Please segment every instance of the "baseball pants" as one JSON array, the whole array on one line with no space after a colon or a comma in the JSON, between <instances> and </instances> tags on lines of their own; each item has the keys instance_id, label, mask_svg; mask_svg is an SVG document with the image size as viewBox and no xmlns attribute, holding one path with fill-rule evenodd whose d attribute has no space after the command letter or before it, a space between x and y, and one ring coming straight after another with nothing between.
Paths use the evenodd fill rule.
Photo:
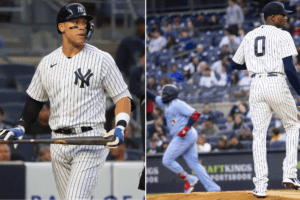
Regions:
<instances>
[{"instance_id":1,"label":"baseball pants","mask_svg":"<svg viewBox=\"0 0 300 200\"><path fill-rule=\"evenodd\" d=\"M182 138L178 136L173 136L172 140L167 148L163 157L163 165L172 171L177 174L183 172L184 170L180 164L175 160L182 155L188 165L195 173L198 178L204 186L207 191L219 191L220 187L211 179L204 168L200 163L198 158L198 154L196 146L197 137L197 133L194 129L190 129L187 133L185 137Z\"/></svg>"},{"instance_id":2,"label":"baseball pants","mask_svg":"<svg viewBox=\"0 0 300 200\"><path fill-rule=\"evenodd\" d=\"M297 178L297 161L299 130L297 116L297 110L296 105L285 79L285 75L280 75L268 77L265 73L261 75L256 75L252 80L251 85L249 102L250 106L250 112L253 125L253 153L255 173L256 177L252 178L258 192L262 192L266 191L268 179L268 168L266 150L266 140L267 132L272 116L272 110L276 112L283 121L283 125L286 131L287 136L286 139L286 156L283 163L283 178Z\"/></svg>"}]
</instances>

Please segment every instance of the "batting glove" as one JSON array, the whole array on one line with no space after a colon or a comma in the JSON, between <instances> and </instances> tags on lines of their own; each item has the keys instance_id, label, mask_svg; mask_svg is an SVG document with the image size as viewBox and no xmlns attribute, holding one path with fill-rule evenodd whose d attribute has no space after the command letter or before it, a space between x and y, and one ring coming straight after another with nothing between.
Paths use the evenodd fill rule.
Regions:
<instances>
[{"instance_id":1,"label":"batting glove","mask_svg":"<svg viewBox=\"0 0 300 200\"><path fill-rule=\"evenodd\" d=\"M110 136L115 135L116 137L116 139L112 142L108 142L106 145L107 147L112 148L116 148L122 144L123 144L124 140L124 129L122 129L123 127L118 126L114 129L113 129L107 133L102 137L107 138Z\"/></svg>"},{"instance_id":2,"label":"batting glove","mask_svg":"<svg viewBox=\"0 0 300 200\"><path fill-rule=\"evenodd\" d=\"M185 137L185 136L188 131L189 129L190 131L190 127L186 126L183 128L184 129L180 131L177 135L180 137Z\"/></svg>"},{"instance_id":3,"label":"batting glove","mask_svg":"<svg viewBox=\"0 0 300 200\"><path fill-rule=\"evenodd\" d=\"M25 132L25 130L22 126L18 126L18 127L10 129L1 129L0 132L0 136L6 135L4 139L5 141L9 139L9 137L13 136L14 138L12 139L16 140L20 140L22 139ZM14 148L16 149L18 145L19 144L14 144Z\"/></svg>"}]
</instances>

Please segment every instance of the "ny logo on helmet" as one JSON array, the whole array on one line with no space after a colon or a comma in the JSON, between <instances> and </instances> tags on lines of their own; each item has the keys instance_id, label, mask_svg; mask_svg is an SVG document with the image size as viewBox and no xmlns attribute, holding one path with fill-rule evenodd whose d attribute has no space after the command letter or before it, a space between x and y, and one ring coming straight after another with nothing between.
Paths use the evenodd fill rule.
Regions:
<instances>
[{"instance_id":1,"label":"ny logo on helmet","mask_svg":"<svg viewBox=\"0 0 300 200\"><path fill-rule=\"evenodd\" d=\"M86 86L89 86L89 80L93 74L89 68L87 72L83 77L81 70L81 68L78 69L78 70L74 72L76 77L75 76L75 80L74 84L77 85L78 81L79 78L81 81L80 88L84 88L84 84L86 84Z\"/></svg>"},{"instance_id":2,"label":"ny logo on helmet","mask_svg":"<svg viewBox=\"0 0 300 200\"><path fill-rule=\"evenodd\" d=\"M79 13L80 12L84 12L84 11L83 7L79 6L77 8Z\"/></svg>"}]
</instances>

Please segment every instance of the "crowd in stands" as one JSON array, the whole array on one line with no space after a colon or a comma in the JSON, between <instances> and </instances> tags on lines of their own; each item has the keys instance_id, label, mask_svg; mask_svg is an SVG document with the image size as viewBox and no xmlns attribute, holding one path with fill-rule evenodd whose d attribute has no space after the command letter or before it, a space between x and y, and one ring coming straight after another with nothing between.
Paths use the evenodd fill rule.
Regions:
<instances>
[{"instance_id":1,"label":"crowd in stands","mask_svg":"<svg viewBox=\"0 0 300 200\"><path fill-rule=\"evenodd\" d=\"M147 22L147 88L158 95L164 85L170 83L177 85L180 91L178 98L190 103L205 103L201 116L194 126L198 132L199 136L197 146L199 152L214 152L226 150L230 151L252 149L252 133L253 127L248 102L251 79L247 70L233 71L228 67L232 58L244 37L247 33L263 24L261 10L268 2L239 0L228 0L228 6L225 12L200 12L192 14L171 15L156 17L148 17ZM172 139L167 129L163 113L158 107L154 106L153 114L147 118L149 124L147 130L148 148L147 154L164 153L165 145ZM300 2L279 1L285 4L286 9L293 10L292 14L288 16L288 21L284 29L292 35L298 52L300 52ZM282 122L275 113L267 132L267 148L285 147L285 134ZM212 111L210 104L216 102L235 102L228 115L218 111ZM300 75L299 55L294 60L297 71ZM291 86L292 95L297 96L294 90Z\"/></svg>"}]
</instances>

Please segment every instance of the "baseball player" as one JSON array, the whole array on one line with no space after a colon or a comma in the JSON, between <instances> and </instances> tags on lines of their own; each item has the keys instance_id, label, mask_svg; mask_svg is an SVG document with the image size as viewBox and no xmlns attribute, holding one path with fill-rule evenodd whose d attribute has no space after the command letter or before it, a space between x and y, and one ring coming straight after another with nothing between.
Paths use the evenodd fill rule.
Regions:
<instances>
[{"instance_id":1,"label":"baseball player","mask_svg":"<svg viewBox=\"0 0 300 200\"><path fill-rule=\"evenodd\" d=\"M51 145L51 154L53 171L57 188L61 199L69 200L74 199L90 199L97 182L107 156L109 152L108 148L114 148L123 143L124 128L128 125L130 119L131 105L131 96L123 79L121 74L112 57L108 54L89 44L85 44L85 40L90 38L93 30L93 24L89 22L94 18L86 14L85 8L80 4L73 3L65 6L61 8L57 16L57 30L62 36L63 43L61 47L44 57L38 66L27 92L29 98L24 108L18 127L1 131L0 135L6 134L5 141L12 135L16 139L22 139L23 134L28 130L37 117L44 103L49 99L50 103L51 115L49 120L49 124L52 130L52 138L98 136L102 136L107 137L111 135L116 135L116 140L104 146L70 145L61 145L55 144ZM104 128L106 99L107 94L111 97L115 104L116 128L107 133Z\"/></svg>"},{"instance_id":2,"label":"baseball player","mask_svg":"<svg viewBox=\"0 0 300 200\"><path fill-rule=\"evenodd\" d=\"M185 182L184 189L184 193L188 193L192 192L196 183L197 183L199 179L204 186L207 191L212 192L220 191L221 189L209 176L204 168L200 163L198 159L198 155L196 146L197 138L197 132L192 126L198 119L201 114L193 108L181 100L177 99L178 94L178 90L176 86L172 84L168 84L163 87L162 92L162 96L157 96L148 90L147 91L147 97L165 109L165 115L168 127L173 138L170 143L165 152L163 158L163 164L169 169L175 173ZM179 156L183 156L188 165L196 174L196 176L188 174L180 165L176 160Z\"/></svg>"},{"instance_id":3,"label":"baseball player","mask_svg":"<svg viewBox=\"0 0 300 200\"><path fill-rule=\"evenodd\" d=\"M253 124L253 153L255 173L253 180L255 187L253 194L258 197L266 197L268 181L268 167L266 157L266 135L269 124L272 117L272 109L276 112L282 120L287 135L286 142L286 157L283 163L283 185L297 189L300 187L300 183L297 178L297 160L299 131L297 117L297 109L285 78L287 77L289 81L300 97L300 85L292 57L298 55L291 35L286 31L281 30L284 26L287 20L286 14L291 12L284 9L283 4L278 2L269 2L263 9L265 24L248 33L244 38L233 58L231 65L233 69L247 69L252 79L249 100L251 117Z\"/></svg>"}]
</instances>

